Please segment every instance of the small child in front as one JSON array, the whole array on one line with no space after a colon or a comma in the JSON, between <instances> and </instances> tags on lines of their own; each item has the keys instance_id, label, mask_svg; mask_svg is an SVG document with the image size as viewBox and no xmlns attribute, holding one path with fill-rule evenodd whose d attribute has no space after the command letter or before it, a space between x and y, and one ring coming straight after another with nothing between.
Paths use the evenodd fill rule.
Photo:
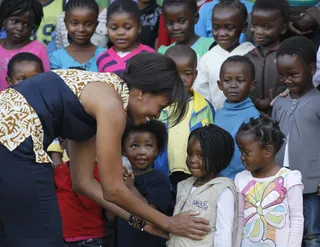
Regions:
<instances>
[{"instance_id":1,"label":"small child in front","mask_svg":"<svg viewBox=\"0 0 320 247\"><path fill-rule=\"evenodd\" d=\"M289 94L285 97L278 97L275 102L273 107L272 118L279 121L280 128L287 138L287 143L284 148L280 151L279 156L281 164L292 169L299 170L302 175L302 181L304 185L303 198L303 210L305 221L304 237L302 246L313 247L320 246L320 160L320 147L319 143L320 137L320 92L313 86L313 76L316 70L316 49L312 42L304 37L294 37L284 40L277 52L277 67L281 82L290 90Z\"/></svg>"},{"instance_id":2,"label":"small child in front","mask_svg":"<svg viewBox=\"0 0 320 247\"><path fill-rule=\"evenodd\" d=\"M137 126L128 124L123 136L122 145L123 155L127 157L131 164L133 172L130 176L123 176L127 186L136 196L140 198L142 202L148 204L159 211L167 215L172 215L173 203L169 181L165 174L158 170L153 169L153 163L156 158L164 149L167 143L167 132L164 124L158 121L152 120L144 124ZM116 235L114 242L114 247L126 247L130 246L139 247L166 247L166 239L158 237L132 227L128 222L117 218Z\"/></svg>"},{"instance_id":3,"label":"small child in front","mask_svg":"<svg viewBox=\"0 0 320 247\"><path fill-rule=\"evenodd\" d=\"M220 79L218 83L219 88L224 94L227 99L224 103L222 108L216 112L215 124L221 127L230 133L235 140L238 131L241 125L245 122L249 122L251 118L258 118L260 114L249 97L250 91L255 88L256 81L254 80L255 76L255 69L253 63L247 58L243 56L231 56L221 65ZM221 175L229 178L234 179L237 173L245 170L240 158L240 152L237 146L236 146L234 155L229 166L221 172Z\"/></svg>"},{"instance_id":4,"label":"small child in front","mask_svg":"<svg viewBox=\"0 0 320 247\"><path fill-rule=\"evenodd\" d=\"M234 151L234 141L231 135L226 131L215 125L210 124L206 126L195 130L190 135L188 140L187 155L186 163L193 177L179 183L174 215L191 210L199 213L198 217L203 217L210 221L211 232L201 240L195 241L187 238L171 235L168 245L170 247L187 247L216 246L233 247L235 243L237 224L237 195L235 185L231 179L223 177L219 177L219 173L228 166L232 158Z\"/></svg>"}]
</instances>

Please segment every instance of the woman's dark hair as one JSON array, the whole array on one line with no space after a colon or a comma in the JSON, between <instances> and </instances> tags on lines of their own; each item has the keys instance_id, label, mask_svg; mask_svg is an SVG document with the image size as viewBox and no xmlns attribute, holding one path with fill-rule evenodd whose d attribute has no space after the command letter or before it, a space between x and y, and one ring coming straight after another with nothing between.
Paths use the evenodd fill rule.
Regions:
<instances>
[{"instance_id":1,"label":"woman's dark hair","mask_svg":"<svg viewBox=\"0 0 320 247\"><path fill-rule=\"evenodd\" d=\"M215 5L212 12L214 16L214 12L216 9L229 8L233 8L239 10L240 14L243 16L243 20L244 22L246 21L248 16L248 12L246 7L243 3L238 0L220 0L220 2Z\"/></svg>"},{"instance_id":2,"label":"woman's dark hair","mask_svg":"<svg viewBox=\"0 0 320 247\"><path fill-rule=\"evenodd\" d=\"M155 120L150 120L144 124L138 125L128 124L123 135L122 140L122 147L124 147L125 142L128 137L131 133L135 133L140 132L140 133L145 132L151 133L156 138L157 142L157 147L159 151L159 153L162 153L165 149L167 145L168 139L168 135L167 130L165 126L162 122Z\"/></svg>"},{"instance_id":3,"label":"woman's dark hair","mask_svg":"<svg viewBox=\"0 0 320 247\"><path fill-rule=\"evenodd\" d=\"M228 132L221 128L216 125L211 124L194 130L190 133L188 143L192 137L196 137L200 143L202 155L203 168L206 173L208 177L216 176L223 170L228 167L230 163L234 153L234 140Z\"/></svg>"},{"instance_id":4,"label":"woman's dark hair","mask_svg":"<svg viewBox=\"0 0 320 247\"><path fill-rule=\"evenodd\" d=\"M165 7L178 6L184 5L187 8L185 9L191 10L193 14L196 14L198 11L197 1L195 0L164 0L162 6L162 11Z\"/></svg>"},{"instance_id":5,"label":"woman's dark hair","mask_svg":"<svg viewBox=\"0 0 320 247\"><path fill-rule=\"evenodd\" d=\"M65 8L65 13L66 15L72 11L73 9L80 8L86 8L92 10L98 17L99 13L99 7L95 0L69 0L66 5Z\"/></svg>"},{"instance_id":6,"label":"woman's dark hair","mask_svg":"<svg viewBox=\"0 0 320 247\"><path fill-rule=\"evenodd\" d=\"M32 62L34 62L38 64L42 73L44 70L43 64L40 58L37 56L31 53L27 52L21 52L23 53L19 53L12 57L8 64L8 67L7 76L11 78L14 70L14 66L18 63L25 61Z\"/></svg>"},{"instance_id":7,"label":"woman's dark hair","mask_svg":"<svg viewBox=\"0 0 320 247\"><path fill-rule=\"evenodd\" d=\"M269 118L265 117L262 117L257 119L251 118L249 123L243 123L239 129L237 135L254 135L255 140L259 142L262 148L264 148L268 146L268 145L272 145L275 149L275 154L279 151L283 144L285 140L285 136L284 135L281 131L278 122L274 121Z\"/></svg>"},{"instance_id":8,"label":"woman's dark hair","mask_svg":"<svg viewBox=\"0 0 320 247\"><path fill-rule=\"evenodd\" d=\"M251 79L254 80L255 76L255 67L251 60L245 56L235 55L236 56L232 56L226 59L221 66L220 73L220 79L221 77L221 73L223 68L229 63L235 62L237 63L241 63L249 66L249 71L251 74Z\"/></svg>"},{"instance_id":9,"label":"woman's dark hair","mask_svg":"<svg viewBox=\"0 0 320 247\"><path fill-rule=\"evenodd\" d=\"M32 33L36 32L40 25L43 17L43 9L41 3L37 0L2 0L2 2L0 6L0 31L3 27L4 23L6 19L12 16L21 16L27 13L30 13L30 27L32 31Z\"/></svg>"},{"instance_id":10,"label":"woman's dark hair","mask_svg":"<svg viewBox=\"0 0 320 247\"><path fill-rule=\"evenodd\" d=\"M141 19L140 12L139 8L137 4L137 3L131 0L117 0L110 4L109 8L108 6L107 16L107 20L115 13L128 13L133 17L135 18L139 26L141 22L140 17Z\"/></svg>"},{"instance_id":11,"label":"woman's dark hair","mask_svg":"<svg viewBox=\"0 0 320 247\"><path fill-rule=\"evenodd\" d=\"M317 59L317 51L316 47L311 40L307 39L306 37L300 36L296 36L284 40L281 44L277 52L276 56L277 58L284 55L297 56L299 56L304 61L306 65L310 65L312 63L316 63Z\"/></svg>"},{"instance_id":12,"label":"woman's dark hair","mask_svg":"<svg viewBox=\"0 0 320 247\"><path fill-rule=\"evenodd\" d=\"M126 70L122 76L125 81L127 82L129 89L133 87L141 90L147 92L159 95L167 94L172 105L170 106L169 121L170 126L175 125L181 121L184 117L188 107L188 98L187 93L184 87L184 84L178 72L175 64L173 60L159 53L141 53L136 55L129 60L126 66Z\"/></svg>"},{"instance_id":13,"label":"woman's dark hair","mask_svg":"<svg viewBox=\"0 0 320 247\"><path fill-rule=\"evenodd\" d=\"M257 10L268 11L280 11L281 17L286 24L289 20L290 10L289 4L287 0L256 0L254 4L252 12L253 11Z\"/></svg>"}]
</instances>

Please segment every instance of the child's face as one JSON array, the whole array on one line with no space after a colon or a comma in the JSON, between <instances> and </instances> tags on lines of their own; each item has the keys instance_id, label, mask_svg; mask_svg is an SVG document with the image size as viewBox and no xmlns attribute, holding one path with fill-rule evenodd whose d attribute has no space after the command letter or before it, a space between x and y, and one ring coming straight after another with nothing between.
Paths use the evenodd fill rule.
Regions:
<instances>
[{"instance_id":1,"label":"child's face","mask_svg":"<svg viewBox=\"0 0 320 247\"><path fill-rule=\"evenodd\" d=\"M123 12L119 13L115 13L110 16L107 23L108 36L111 41L115 46L117 51L121 51L124 52L129 51L136 42L138 35L140 32L140 27L136 19L132 17L133 16L129 13Z\"/></svg>"},{"instance_id":2,"label":"child's face","mask_svg":"<svg viewBox=\"0 0 320 247\"><path fill-rule=\"evenodd\" d=\"M197 76L196 61L192 61L194 60L190 57L185 56L181 56L179 57L171 57L171 58L175 63L180 76L182 79L184 83L184 86L189 93Z\"/></svg>"},{"instance_id":3,"label":"child's face","mask_svg":"<svg viewBox=\"0 0 320 247\"><path fill-rule=\"evenodd\" d=\"M124 144L124 154L130 162L132 166L133 170L141 170L145 171L151 168L151 164L153 163L157 156L159 152L157 146L157 142L156 138L152 133L148 132L131 132L128 136Z\"/></svg>"},{"instance_id":4,"label":"child's face","mask_svg":"<svg viewBox=\"0 0 320 247\"><path fill-rule=\"evenodd\" d=\"M309 65L306 64L303 59L298 56L288 55L284 55L277 58L277 69L280 76L280 82L284 84L289 90L292 98L299 98L309 91L309 89L313 87L312 77L315 74L316 68L315 64L313 63Z\"/></svg>"},{"instance_id":5,"label":"child's face","mask_svg":"<svg viewBox=\"0 0 320 247\"><path fill-rule=\"evenodd\" d=\"M75 8L65 16L65 22L69 35L73 42L77 44L86 44L90 42L90 39L94 33L98 23L97 18L98 18L95 12L94 11L87 8Z\"/></svg>"},{"instance_id":6,"label":"child's face","mask_svg":"<svg viewBox=\"0 0 320 247\"><path fill-rule=\"evenodd\" d=\"M15 85L24 80L41 73L43 72L40 66L37 62L31 61L23 61L16 63L13 67L12 73L11 74L11 78L9 77L7 77L7 81L9 85Z\"/></svg>"},{"instance_id":7,"label":"child's face","mask_svg":"<svg viewBox=\"0 0 320 247\"><path fill-rule=\"evenodd\" d=\"M20 43L25 41L29 39L31 35L32 30L30 26L31 25L30 20L30 14L28 13L23 14L25 15L19 16L12 16L6 19L4 23L4 28L7 34L8 39L12 42L15 43Z\"/></svg>"},{"instance_id":8,"label":"child's face","mask_svg":"<svg viewBox=\"0 0 320 247\"><path fill-rule=\"evenodd\" d=\"M165 6L163 10L163 15L165 22L166 27L170 37L174 39L177 43L182 43L186 42L195 35L194 30L194 25L197 23L198 19L197 15L194 15L191 11L187 9L185 5L178 5L176 6Z\"/></svg>"},{"instance_id":9,"label":"child's face","mask_svg":"<svg viewBox=\"0 0 320 247\"><path fill-rule=\"evenodd\" d=\"M227 103L238 103L243 101L247 98L249 93L254 87L256 83L253 78L250 70L250 66L246 64L238 62L230 62L226 64L221 68L221 76L218 82L219 89L223 92L227 99Z\"/></svg>"},{"instance_id":10,"label":"child's face","mask_svg":"<svg viewBox=\"0 0 320 247\"><path fill-rule=\"evenodd\" d=\"M200 143L197 137L193 136L192 136L188 142L187 153L186 163L188 168L192 175L193 176L197 178L204 178L206 175L205 169L203 169L202 161L202 152Z\"/></svg>"},{"instance_id":11,"label":"child's face","mask_svg":"<svg viewBox=\"0 0 320 247\"><path fill-rule=\"evenodd\" d=\"M266 10L254 10L252 13L252 19L250 29L252 35L257 44L263 46L270 46L274 44L279 44L281 36L287 31L287 25L283 23L281 16L281 12L276 10L264 11Z\"/></svg>"},{"instance_id":12,"label":"child's face","mask_svg":"<svg viewBox=\"0 0 320 247\"><path fill-rule=\"evenodd\" d=\"M239 149L241 153L240 160L241 158L242 163L248 171L253 172L262 169L264 166L266 158L270 156L269 152L267 148L262 148L259 142L254 139L254 135L252 134L247 135L243 133L241 133L236 136L236 141Z\"/></svg>"},{"instance_id":13,"label":"child's face","mask_svg":"<svg viewBox=\"0 0 320 247\"><path fill-rule=\"evenodd\" d=\"M212 30L213 36L215 40L223 49L228 50L235 47L239 43L239 39L242 32L245 32L247 27L246 22L243 18L239 10L232 8L224 7L226 8L219 8L213 11L212 22Z\"/></svg>"}]
</instances>

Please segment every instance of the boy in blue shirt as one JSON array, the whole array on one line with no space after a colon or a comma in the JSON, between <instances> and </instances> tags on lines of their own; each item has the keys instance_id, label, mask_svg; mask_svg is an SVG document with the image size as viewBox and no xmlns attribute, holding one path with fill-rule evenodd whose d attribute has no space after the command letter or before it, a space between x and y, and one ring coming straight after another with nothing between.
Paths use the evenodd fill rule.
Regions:
<instances>
[{"instance_id":1,"label":"boy in blue shirt","mask_svg":"<svg viewBox=\"0 0 320 247\"><path fill-rule=\"evenodd\" d=\"M253 63L248 58L241 56L231 56L222 64L220 72L220 79L218 83L219 88L227 98L222 108L216 112L215 124L229 132L235 140L239 127L245 122L249 122L250 118L259 118L260 114L249 97L249 92L255 87L256 81L254 80L255 76L255 69ZM234 179L237 174L245 169L240 158L241 154L235 141L235 152L229 166L221 172L221 175L229 178Z\"/></svg>"}]
</instances>

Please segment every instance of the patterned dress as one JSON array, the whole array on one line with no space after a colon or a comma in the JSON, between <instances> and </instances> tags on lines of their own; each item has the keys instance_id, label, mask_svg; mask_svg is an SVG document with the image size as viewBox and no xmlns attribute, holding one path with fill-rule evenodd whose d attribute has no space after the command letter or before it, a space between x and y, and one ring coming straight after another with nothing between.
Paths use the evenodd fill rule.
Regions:
<instances>
[{"instance_id":1,"label":"patterned dress","mask_svg":"<svg viewBox=\"0 0 320 247\"><path fill-rule=\"evenodd\" d=\"M45 151L54 138L61 137L76 141L84 141L96 134L96 121L86 113L79 99L84 88L89 82L100 82L110 84L122 96L124 111L128 103L129 91L127 86L121 78L111 73L101 73L72 70L58 70L40 74L24 81L19 84L0 93L0 246L16 247L20 246L29 247L39 246L44 247L63 247L61 218L57 201L53 175L52 161Z\"/></svg>"}]
</instances>

